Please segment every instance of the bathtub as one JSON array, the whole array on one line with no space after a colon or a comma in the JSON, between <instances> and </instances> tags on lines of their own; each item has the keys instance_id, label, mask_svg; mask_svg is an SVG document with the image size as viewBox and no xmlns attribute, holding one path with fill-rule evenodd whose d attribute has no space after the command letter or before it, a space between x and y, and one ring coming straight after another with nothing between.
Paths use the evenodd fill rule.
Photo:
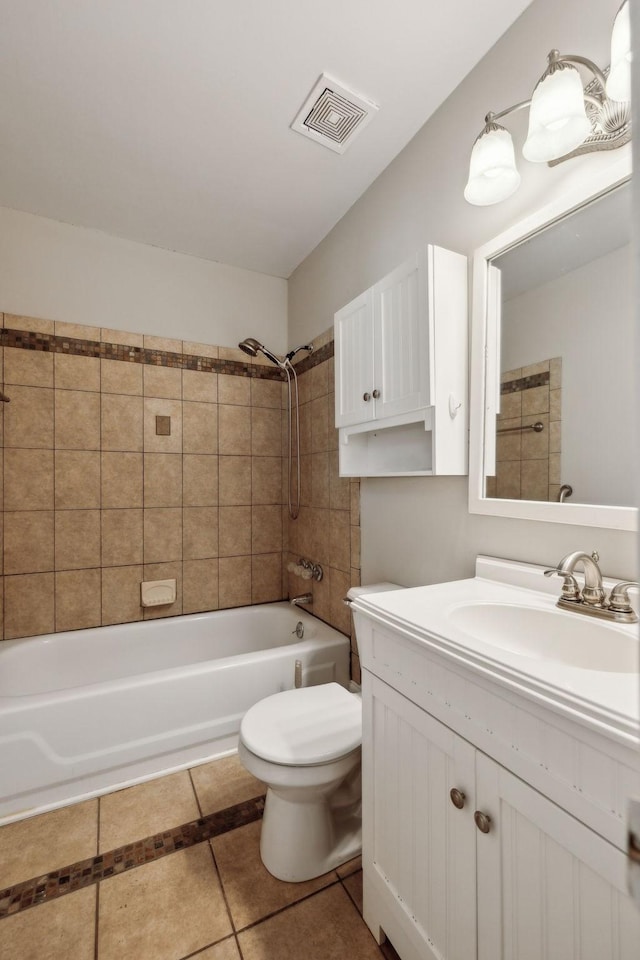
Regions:
<instances>
[{"instance_id":1,"label":"bathtub","mask_svg":"<svg viewBox=\"0 0 640 960\"><path fill-rule=\"evenodd\" d=\"M241 718L246 710L263 697L294 686L295 660L301 660L303 686L332 681L349 684L349 639L310 615L283 602L0 642L0 823L14 820L216 758L236 749ZM298 621L304 626L301 640L295 633Z\"/></svg>"}]
</instances>

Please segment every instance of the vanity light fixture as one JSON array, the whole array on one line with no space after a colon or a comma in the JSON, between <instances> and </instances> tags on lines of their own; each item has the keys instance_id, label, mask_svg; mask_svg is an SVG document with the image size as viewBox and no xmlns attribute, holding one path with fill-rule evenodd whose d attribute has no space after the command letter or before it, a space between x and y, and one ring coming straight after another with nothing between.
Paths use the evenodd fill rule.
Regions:
<instances>
[{"instance_id":1,"label":"vanity light fixture","mask_svg":"<svg viewBox=\"0 0 640 960\"><path fill-rule=\"evenodd\" d=\"M548 67L538 82L530 99L513 105L497 113L489 112L485 118L485 126L476 140L471 154L469 178L464 192L465 200L474 205L490 205L506 199L514 193L520 182L511 135L498 121L511 113L529 107L529 122L528 133L522 152L526 160L554 165L581 153L617 148L630 140L631 52L629 17L629 0L624 0L615 18L611 43L611 66L607 76L593 61L581 56L561 53L554 49L548 54ZM577 65L585 66L593 75L593 79L584 87Z\"/></svg>"}]
</instances>

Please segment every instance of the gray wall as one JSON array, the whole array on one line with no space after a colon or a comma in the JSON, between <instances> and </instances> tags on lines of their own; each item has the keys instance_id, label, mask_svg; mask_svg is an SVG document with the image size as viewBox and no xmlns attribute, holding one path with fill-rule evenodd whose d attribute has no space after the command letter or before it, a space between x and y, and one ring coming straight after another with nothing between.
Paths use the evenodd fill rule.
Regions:
<instances>
[{"instance_id":1,"label":"gray wall","mask_svg":"<svg viewBox=\"0 0 640 960\"><path fill-rule=\"evenodd\" d=\"M604 65L608 62L610 33L619 0L536 0L309 257L296 270L289 282L289 342L301 342L330 326L335 311L411 254L421 243L432 242L472 256L474 250L534 210L562 194L564 188L584 171L609 165L611 157L601 154L574 160L552 169L519 161L522 178L520 190L505 203L489 208L472 208L461 196L467 175L469 151L488 110L498 110L528 96L544 68L548 51L553 47L587 56ZM635 535L622 532L472 515L467 510L467 478L411 478L390 480L364 480L362 486L362 582L386 578L410 585L454 579L472 574L475 556L480 553L548 564L573 549L599 550L603 571L613 576L634 576L637 570ZM526 133L525 111L508 122L518 149Z\"/></svg>"}]
</instances>

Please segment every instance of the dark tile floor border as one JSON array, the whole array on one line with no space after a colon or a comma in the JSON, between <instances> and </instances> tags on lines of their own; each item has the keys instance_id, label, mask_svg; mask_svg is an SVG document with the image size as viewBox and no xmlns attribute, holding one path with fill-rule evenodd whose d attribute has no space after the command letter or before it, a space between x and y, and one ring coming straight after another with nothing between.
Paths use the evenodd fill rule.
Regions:
<instances>
[{"instance_id":1,"label":"dark tile floor border","mask_svg":"<svg viewBox=\"0 0 640 960\"><path fill-rule=\"evenodd\" d=\"M105 853L75 863L0 890L0 919L14 915L36 905L47 902L181 850L185 849L261 819L263 815L265 799L262 795L187 823L122 846Z\"/></svg>"}]
</instances>

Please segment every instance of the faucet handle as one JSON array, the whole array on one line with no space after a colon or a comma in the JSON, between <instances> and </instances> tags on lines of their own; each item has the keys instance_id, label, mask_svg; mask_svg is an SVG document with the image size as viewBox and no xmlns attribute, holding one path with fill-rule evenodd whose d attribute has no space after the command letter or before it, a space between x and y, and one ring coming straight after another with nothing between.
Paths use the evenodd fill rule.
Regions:
<instances>
[{"instance_id":1,"label":"faucet handle","mask_svg":"<svg viewBox=\"0 0 640 960\"><path fill-rule=\"evenodd\" d=\"M634 612L629 599L628 592L629 588L639 586L638 582L630 581L623 581L616 584L611 591L608 605L611 610L622 613L630 613Z\"/></svg>"},{"instance_id":2,"label":"faucet handle","mask_svg":"<svg viewBox=\"0 0 640 960\"><path fill-rule=\"evenodd\" d=\"M555 575L563 577L563 583L561 593L562 598L569 601L578 602L582 599L578 583L574 576L560 567L544 570L544 576L549 577Z\"/></svg>"}]
</instances>

